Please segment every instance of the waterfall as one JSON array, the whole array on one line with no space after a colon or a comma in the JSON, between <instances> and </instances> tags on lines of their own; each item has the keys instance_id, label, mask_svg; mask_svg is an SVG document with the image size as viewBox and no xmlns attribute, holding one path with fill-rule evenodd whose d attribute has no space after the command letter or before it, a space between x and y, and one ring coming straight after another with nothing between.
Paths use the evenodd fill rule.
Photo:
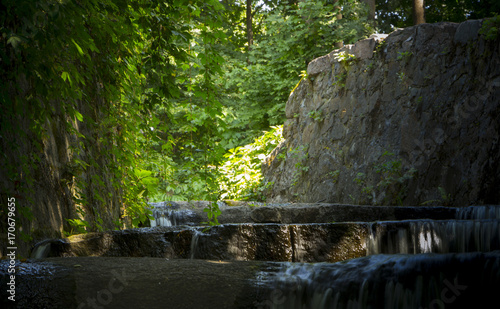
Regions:
<instances>
[{"instance_id":1,"label":"waterfall","mask_svg":"<svg viewBox=\"0 0 500 309\"><path fill-rule=\"evenodd\" d=\"M410 221L390 222L380 222L372 223L367 240L367 255L386 253L384 254L391 254L404 253L408 254L429 253L472 252L478 251L487 252L494 250L500 250L500 226L498 220L487 220L465 221L456 220L446 221L414 220Z\"/></svg>"},{"instance_id":2,"label":"waterfall","mask_svg":"<svg viewBox=\"0 0 500 309\"><path fill-rule=\"evenodd\" d=\"M49 239L41 241L35 244L30 254L30 258L35 259L40 259L55 256L59 256L60 252L65 252L65 248L68 244L64 241L59 239Z\"/></svg>"},{"instance_id":3,"label":"waterfall","mask_svg":"<svg viewBox=\"0 0 500 309\"><path fill-rule=\"evenodd\" d=\"M160 226L166 226L168 227L182 225L190 225L194 224L192 219L197 215L191 210L187 209L179 209L176 207L162 203L156 204L152 203L153 209L152 209L154 220L150 220L151 227Z\"/></svg>"},{"instance_id":4,"label":"waterfall","mask_svg":"<svg viewBox=\"0 0 500 309\"><path fill-rule=\"evenodd\" d=\"M198 245L199 236L202 234L204 234L196 229L192 229L193 233L190 246L190 259L195 259L196 253L196 252Z\"/></svg>"},{"instance_id":5,"label":"waterfall","mask_svg":"<svg viewBox=\"0 0 500 309\"><path fill-rule=\"evenodd\" d=\"M496 300L500 285L500 206L475 206L457 209L456 216L454 220L432 220L428 219L372 222L367 224L366 248L367 256L338 263L282 263L277 271L271 271L263 282L273 282L270 287L264 288L263 307L277 309L287 308L342 309L368 309L372 308L397 309L458 308L489 307L488 303Z\"/></svg>"},{"instance_id":6,"label":"waterfall","mask_svg":"<svg viewBox=\"0 0 500 309\"><path fill-rule=\"evenodd\" d=\"M49 241L45 241L47 242L44 242L36 244L30 256L30 258L35 259L47 258L51 248L51 244Z\"/></svg>"},{"instance_id":7,"label":"waterfall","mask_svg":"<svg viewBox=\"0 0 500 309\"><path fill-rule=\"evenodd\" d=\"M488 307L487 303L495 298L500 286L500 251L490 253L445 254L437 255L422 254L414 255L377 255L354 259L338 263L317 263L313 264L293 263L283 263L277 273L266 274L274 283L271 287L264 289L261 307L277 309L287 308L342 309L380 308L391 309L406 308L410 309L435 308L471 308L472 305Z\"/></svg>"},{"instance_id":8,"label":"waterfall","mask_svg":"<svg viewBox=\"0 0 500 309\"><path fill-rule=\"evenodd\" d=\"M461 208L457 211L456 218L459 220L470 220L493 219L500 219L500 206L496 205L486 205L484 206L473 206Z\"/></svg>"},{"instance_id":9,"label":"waterfall","mask_svg":"<svg viewBox=\"0 0 500 309\"><path fill-rule=\"evenodd\" d=\"M429 220L411 220L388 222L377 222L371 223L366 242L367 246L367 255L378 254L392 254L403 253L408 254L462 252L488 252L494 250L500 250L500 206L472 206L458 209L455 220L443 220L439 221Z\"/></svg>"}]
</instances>

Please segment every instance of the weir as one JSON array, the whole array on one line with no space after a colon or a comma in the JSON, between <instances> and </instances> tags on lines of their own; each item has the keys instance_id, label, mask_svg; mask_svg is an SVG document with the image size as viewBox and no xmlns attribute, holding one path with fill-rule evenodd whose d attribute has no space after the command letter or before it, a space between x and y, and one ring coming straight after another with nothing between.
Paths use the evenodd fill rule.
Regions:
<instances>
[{"instance_id":1,"label":"weir","mask_svg":"<svg viewBox=\"0 0 500 309\"><path fill-rule=\"evenodd\" d=\"M213 261L223 265L235 263L254 263L246 274L245 289L252 298L225 308L369 308L462 308L493 299L500 287L500 206L474 206L462 208L442 207L426 207L424 212L416 207L374 209L366 206L318 204L295 206L296 212L307 208L307 215L293 217L285 213L283 205L261 206L258 217L251 213L260 207L248 206L233 209L223 208L222 212L229 211L235 222L211 227L200 226L195 215L183 215L197 212L196 208L173 207L163 204L156 207L156 213L168 214L169 221L158 221L165 226L77 235L64 239L45 240L34 247L30 263L57 261L57 257L69 257L76 259L95 256L111 260L134 257L149 257L174 263L191 260L193 266ZM279 219L287 223L238 223L252 217L267 222ZM378 221L359 221L364 212L371 212ZM342 212L343 222L329 222L333 216L339 216L338 212ZM189 278L179 278L181 286L192 285L182 280L196 280L195 275ZM211 274L215 280L225 280L222 273ZM26 280L38 280L35 274L29 274ZM312 218L313 223L305 223L303 218ZM173 305L168 308L185 308ZM321 215L326 222L319 222ZM74 264L83 265L75 260Z\"/></svg>"}]
</instances>

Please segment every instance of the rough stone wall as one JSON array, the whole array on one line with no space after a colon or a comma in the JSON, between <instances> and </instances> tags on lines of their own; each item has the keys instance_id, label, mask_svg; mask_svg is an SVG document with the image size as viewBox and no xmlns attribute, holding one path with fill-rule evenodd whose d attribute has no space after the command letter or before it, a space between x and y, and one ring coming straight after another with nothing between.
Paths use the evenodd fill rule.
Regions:
<instances>
[{"instance_id":1,"label":"rough stone wall","mask_svg":"<svg viewBox=\"0 0 500 309\"><path fill-rule=\"evenodd\" d=\"M451 23L424 24L396 31L385 37L375 36L348 46L312 61L308 67L308 75L291 94L287 103L284 131L285 142L276 149L263 166L264 180L272 185L266 196L269 202L327 202L369 204L431 204L460 205L500 203L500 142L500 40L486 40L478 33L483 21L477 20L459 24ZM338 56L343 52L355 55L354 59Z\"/></svg>"}]
</instances>

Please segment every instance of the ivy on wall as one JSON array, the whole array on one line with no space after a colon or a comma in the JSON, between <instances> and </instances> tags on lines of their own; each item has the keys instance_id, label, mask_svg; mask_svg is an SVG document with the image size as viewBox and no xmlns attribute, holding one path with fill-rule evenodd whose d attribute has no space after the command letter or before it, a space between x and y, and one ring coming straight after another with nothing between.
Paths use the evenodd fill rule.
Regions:
<instances>
[{"instance_id":1,"label":"ivy on wall","mask_svg":"<svg viewBox=\"0 0 500 309\"><path fill-rule=\"evenodd\" d=\"M149 213L144 197L156 190L158 180L144 166L151 144L158 141L158 118L152 113L157 107L170 103L164 98L177 97L182 89L176 81L176 66L192 57L188 47L192 38L193 29L200 29L204 49L195 57L199 60L205 79L196 84L193 93L206 115L199 127L212 131L219 108L210 81L212 75L217 74L216 58L211 47L218 35L216 21L213 16L221 5L216 1L127 1L115 0L93 1L54 1L50 0L22 1L2 1L0 17L1 24L0 51L0 101L2 108L0 131L2 142L1 155L10 160L2 160L2 174L6 175L2 192L19 192L27 198L20 209L28 220L36 204L35 182L55 178L64 185L66 193L70 192L75 215L67 219L71 226L64 229L70 232L98 230L125 225L136 226L148 220ZM63 165L51 166L52 175L35 175L42 161L51 161L46 152L52 134L66 135ZM18 160L12 156L16 149L25 149L28 144L33 150ZM62 123L63 134L60 127L48 128L53 124ZM207 153L214 144L206 143ZM204 165L209 166L208 155ZM68 198L61 193L61 200ZM209 174L206 167L203 173Z\"/></svg>"}]
</instances>

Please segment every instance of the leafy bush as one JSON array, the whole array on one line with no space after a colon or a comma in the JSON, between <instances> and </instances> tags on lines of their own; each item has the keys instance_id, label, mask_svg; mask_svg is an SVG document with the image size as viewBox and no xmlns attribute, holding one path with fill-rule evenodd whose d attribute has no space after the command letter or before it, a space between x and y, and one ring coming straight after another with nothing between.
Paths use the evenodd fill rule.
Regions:
<instances>
[{"instance_id":1,"label":"leafy bush","mask_svg":"<svg viewBox=\"0 0 500 309\"><path fill-rule=\"evenodd\" d=\"M259 201L263 200L262 193L264 186L262 182L261 165L265 159L277 145L283 141L282 134L282 130L283 126L273 126L271 130L259 137L251 144L229 150L229 153L225 155L226 160L220 168L220 182L221 198L225 199L248 200Z\"/></svg>"}]
</instances>

